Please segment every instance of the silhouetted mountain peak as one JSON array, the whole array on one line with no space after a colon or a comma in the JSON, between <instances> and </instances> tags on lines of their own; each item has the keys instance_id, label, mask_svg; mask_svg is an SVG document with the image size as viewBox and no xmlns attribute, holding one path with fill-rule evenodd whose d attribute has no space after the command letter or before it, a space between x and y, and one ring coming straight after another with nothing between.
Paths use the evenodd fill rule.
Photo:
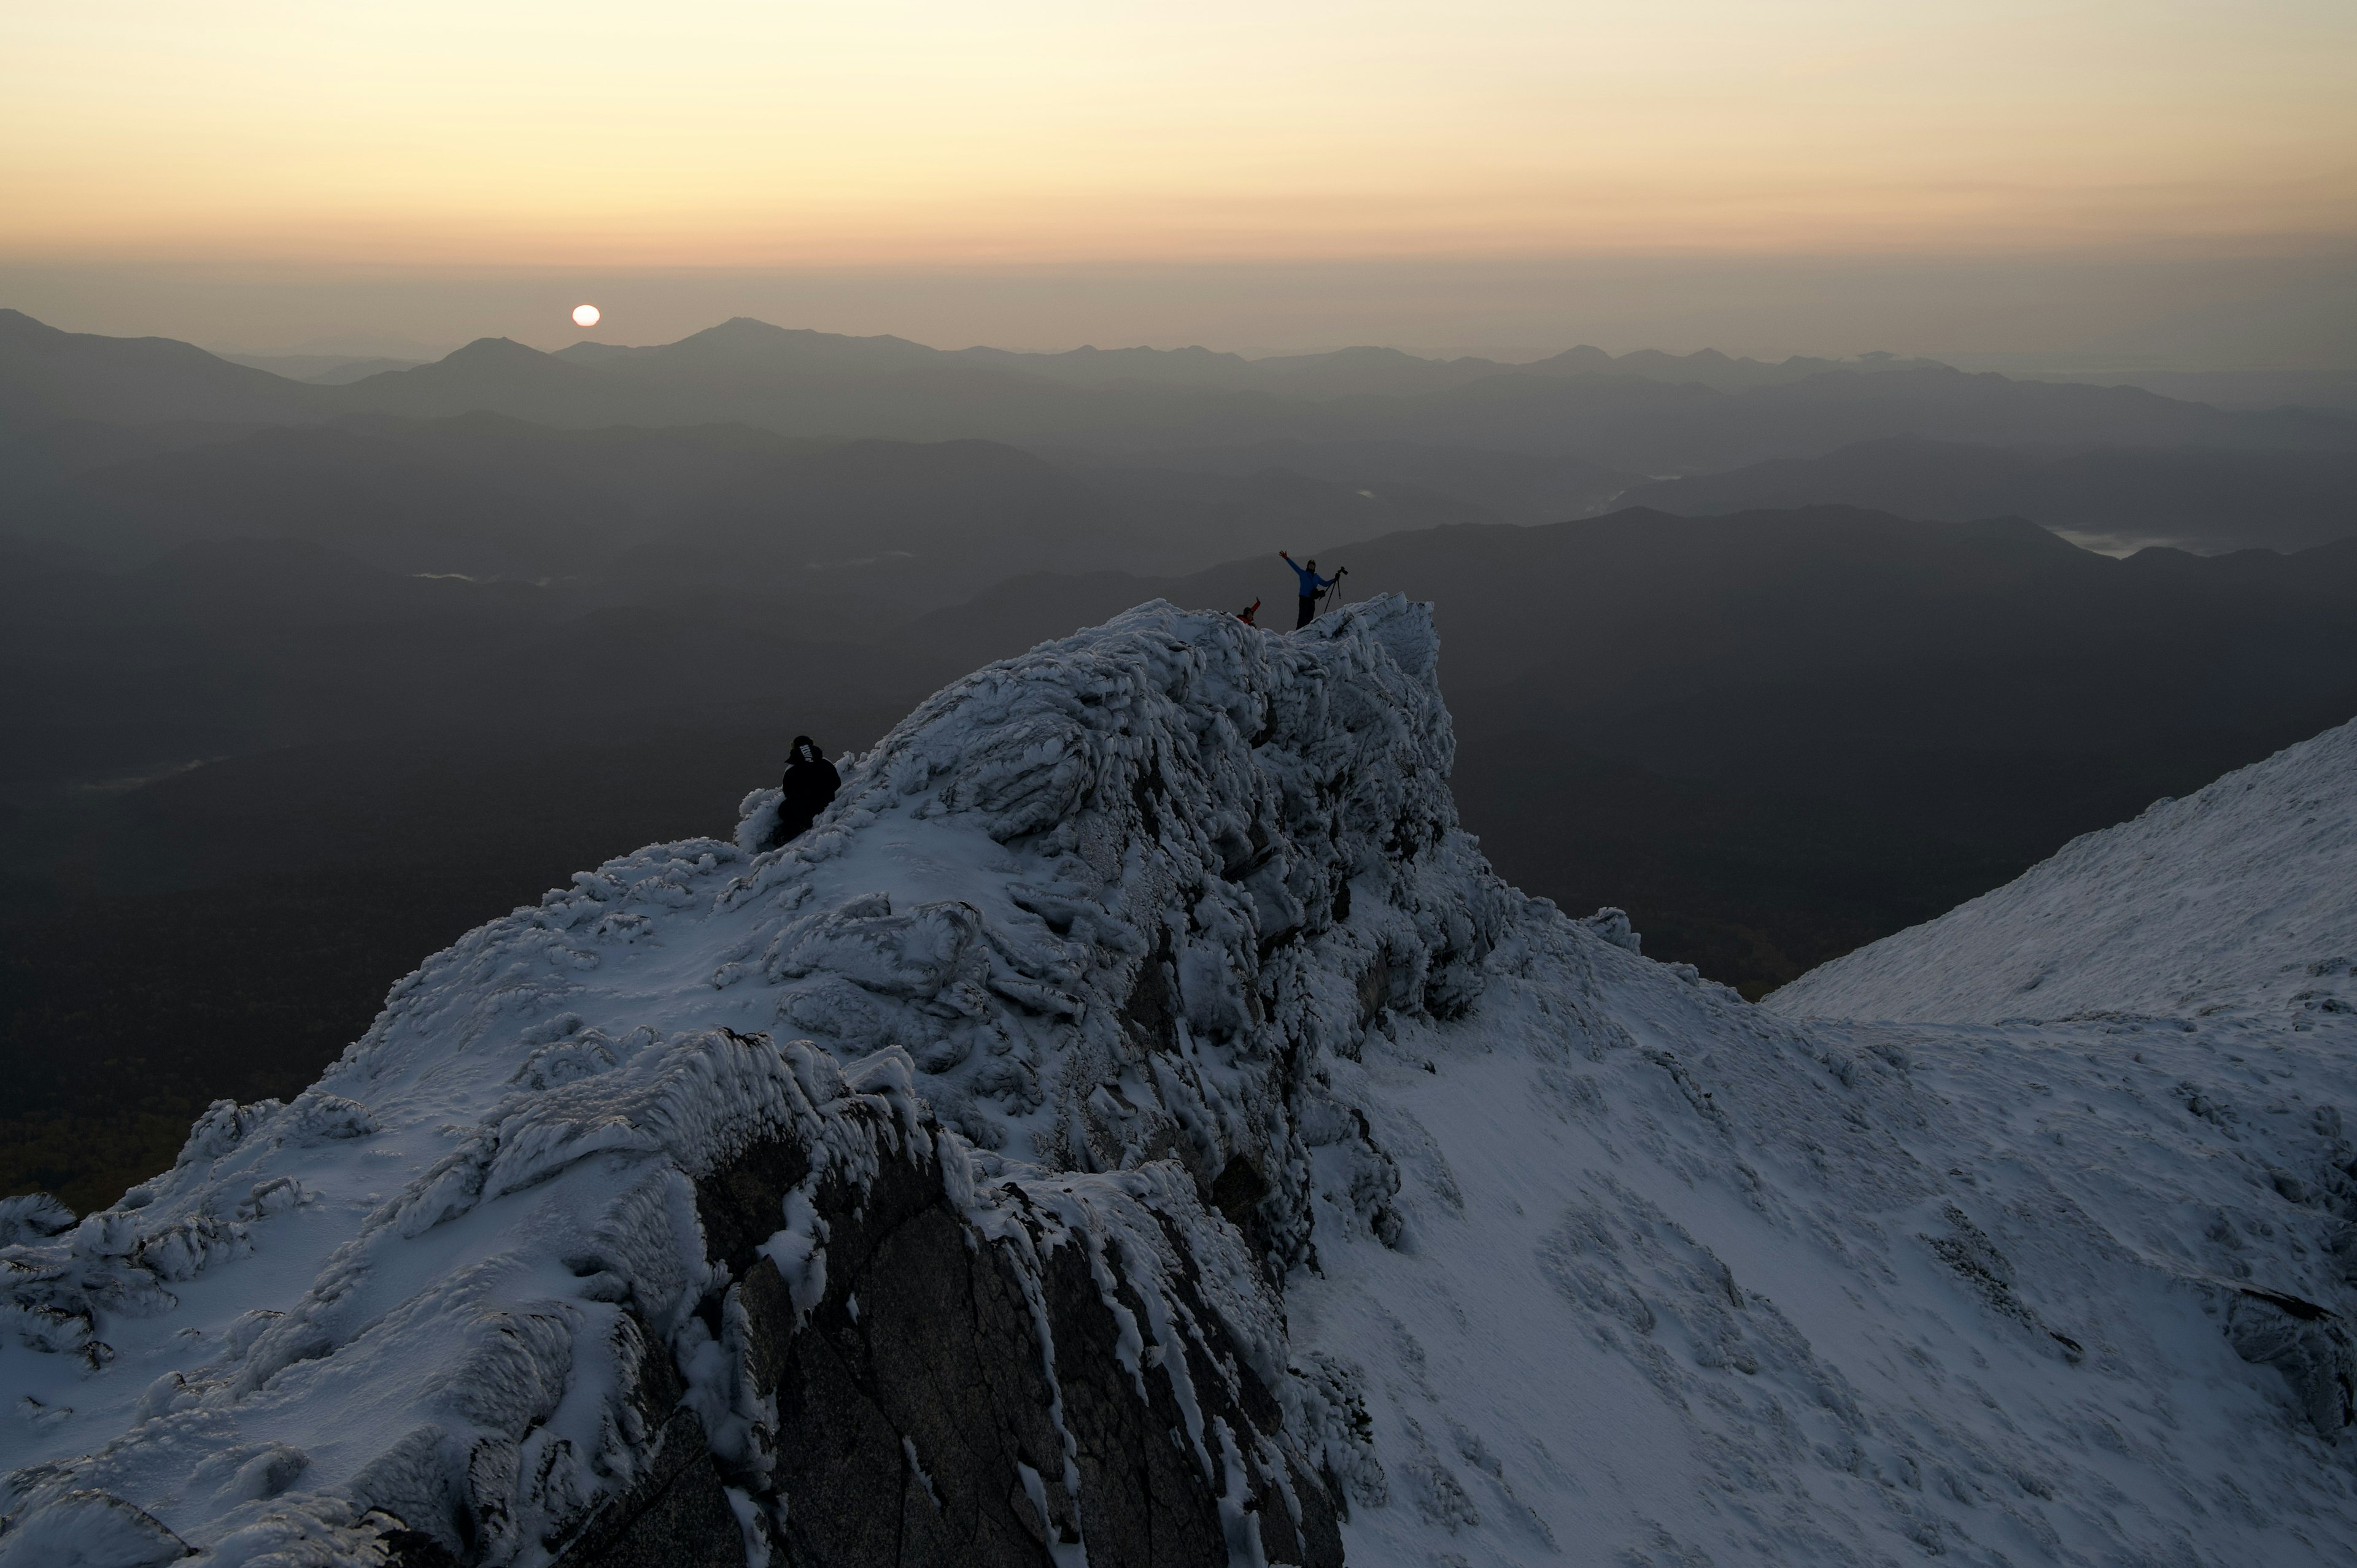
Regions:
<instances>
[{"instance_id":1,"label":"silhouetted mountain peak","mask_svg":"<svg viewBox=\"0 0 2357 1568\"><path fill-rule=\"evenodd\" d=\"M446 367L459 366L499 365L549 360L554 357L504 337L486 337L475 340L455 350L436 363Z\"/></svg>"},{"instance_id":2,"label":"silhouetted mountain peak","mask_svg":"<svg viewBox=\"0 0 2357 1568\"><path fill-rule=\"evenodd\" d=\"M0 341L22 342L62 338L68 335L21 312L9 308L0 307Z\"/></svg>"},{"instance_id":3,"label":"silhouetted mountain peak","mask_svg":"<svg viewBox=\"0 0 2357 1568\"><path fill-rule=\"evenodd\" d=\"M124 424L196 420L220 424L305 418L315 406L310 390L270 372L231 363L191 344L166 338L119 338L62 331L16 310L0 310L0 412L27 422L86 419Z\"/></svg>"},{"instance_id":4,"label":"silhouetted mountain peak","mask_svg":"<svg viewBox=\"0 0 2357 1568\"><path fill-rule=\"evenodd\" d=\"M182 340L153 336L123 338L64 331L14 309L0 309L0 342L48 354L83 353L102 356L117 363L157 365L184 369L200 366L218 370L227 379L252 384L261 379L273 383L285 379L233 363Z\"/></svg>"},{"instance_id":5,"label":"silhouetted mountain peak","mask_svg":"<svg viewBox=\"0 0 2357 1568\"><path fill-rule=\"evenodd\" d=\"M475 339L434 363L368 376L342 389L348 408L432 416L470 413L491 406L469 402L479 397L514 401L496 411L546 421L552 407L545 399L588 381L592 371L504 337Z\"/></svg>"},{"instance_id":6,"label":"silhouetted mountain peak","mask_svg":"<svg viewBox=\"0 0 2357 1568\"><path fill-rule=\"evenodd\" d=\"M1544 371L1555 373L1592 373L1609 372L1617 368L1617 362L1609 353L1591 345L1578 345L1559 354L1523 367L1526 371Z\"/></svg>"},{"instance_id":7,"label":"silhouetted mountain peak","mask_svg":"<svg viewBox=\"0 0 2357 1568\"><path fill-rule=\"evenodd\" d=\"M1433 362L1394 348L1369 345L1360 345L1317 355L1287 357L1263 361L1267 364L1303 363L1340 364L1384 364L1391 365L1421 364Z\"/></svg>"},{"instance_id":8,"label":"silhouetted mountain peak","mask_svg":"<svg viewBox=\"0 0 2357 1568\"><path fill-rule=\"evenodd\" d=\"M805 328L786 328L748 317L737 317L654 351L663 360L676 361L789 359L794 360L932 359L942 357L932 349L893 336L856 337Z\"/></svg>"},{"instance_id":9,"label":"silhouetted mountain peak","mask_svg":"<svg viewBox=\"0 0 2357 1568\"><path fill-rule=\"evenodd\" d=\"M628 346L585 340L572 344L556 351L553 357L568 362L583 364L598 364L619 359L641 357L658 352L658 347Z\"/></svg>"},{"instance_id":10,"label":"silhouetted mountain peak","mask_svg":"<svg viewBox=\"0 0 2357 1568\"><path fill-rule=\"evenodd\" d=\"M812 330L786 328L753 317L739 316L680 339L668 347L676 349L694 346L711 348L728 346L749 347L778 347L823 336Z\"/></svg>"},{"instance_id":11,"label":"silhouetted mountain peak","mask_svg":"<svg viewBox=\"0 0 2357 1568\"><path fill-rule=\"evenodd\" d=\"M1640 349L1619 357L1612 361L1615 370L1653 375L1674 375L1746 369L1757 371L1769 370L1758 360L1731 358L1715 349L1705 349L1687 355L1676 355L1655 349Z\"/></svg>"},{"instance_id":12,"label":"silhouetted mountain peak","mask_svg":"<svg viewBox=\"0 0 2357 1568\"><path fill-rule=\"evenodd\" d=\"M1071 351L1075 354L1131 356L1135 355L1158 354L1169 360L1197 361L1246 362L1239 355L1211 350L1200 345L1192 345L1160 350L1141 345L1111 349L1100 349L1091 345Z\"/></svg>"}]
</instances>

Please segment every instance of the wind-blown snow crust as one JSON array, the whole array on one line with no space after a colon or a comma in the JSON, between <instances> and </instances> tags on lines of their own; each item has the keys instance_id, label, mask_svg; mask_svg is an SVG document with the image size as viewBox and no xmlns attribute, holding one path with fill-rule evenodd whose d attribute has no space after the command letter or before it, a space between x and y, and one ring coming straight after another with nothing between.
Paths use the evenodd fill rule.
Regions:
<instances>
[{"instance_id":1,"label":"wind-blown snow crust","mask_svg":"<svg viewBox=\"0 0 2357 1568\"><path fill-rule=\"evenodd\" d=\"M2352 722L2226 776L2184 800L2161 800L2132 822L2083 836L2009 884L1940 917L1823 966L1779 991L1768 1004L1792 1015L1992 1023L2007 1018L2056 1019L2097 1013L2206 1015L2231 1011L2278 1017L2357 1009L2352 966L2357 956L2357 725Z\"/></svg>"},{"instance_id":2,"label":"wind-blown snow crust","mask_svg":"<svg viewBox=\"0 0 2357 1568\"><path fill-rule=\"evenodd\" d=\"M958 682L846 768L844 793L808 835L765 854L770 794L750 796L737 837L656 846L609 864L428 960L320 1083L287 1104L216 1105L171 1170L89 1218L32 1197L0 1202L0 1377L16 1411L0 1434L0 1563L2344 1563L2357 1544L2349 1313L2357 1262L2352 1019L2278 1005L2264 957L2201 982L2227 1011L2155 1018L2086 980L2088 1019L2065 1024L1805 1023L1642 957L1618 911L1576 921L1500 884L1456 822L1429 615L1387 597L1280 635L1157 604ZM2235 840L2199 813L2139 853L2213 864ZM2319 771L2307 797L2346 819L2352 787Z\"/></svg>"}]
</instances>

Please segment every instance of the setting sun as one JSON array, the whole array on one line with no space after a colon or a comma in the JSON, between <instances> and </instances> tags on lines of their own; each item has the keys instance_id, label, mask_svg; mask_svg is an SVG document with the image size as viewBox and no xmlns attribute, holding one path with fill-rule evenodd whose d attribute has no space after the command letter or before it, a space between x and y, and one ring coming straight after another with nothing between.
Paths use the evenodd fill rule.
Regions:
<instances>
[{"instance_id":1,"label":"setting sun","mask_svg":"<svg viewBox=\"0 0 2357 1568\"><path fill-rule=\"evenodd\" d=\"M585 328L596 326L600 321L601 314L597 306L585 303L576 307L572 313L572 318L576 325Z\"/></svg>"}]
</instances>

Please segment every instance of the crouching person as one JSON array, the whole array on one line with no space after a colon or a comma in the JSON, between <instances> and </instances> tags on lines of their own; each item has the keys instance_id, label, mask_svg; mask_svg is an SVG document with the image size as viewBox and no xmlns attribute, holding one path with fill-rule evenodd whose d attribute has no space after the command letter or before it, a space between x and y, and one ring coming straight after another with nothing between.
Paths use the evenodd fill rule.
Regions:
<instances>
[{"instance_id":1,"label":"crouching person","mask_svg":"<svg viewBox=\"0 0 2357 1568\"><path fill-rule=\"evenodd\" d=\"M763 848L775 849L808 830L818 814L833 800L840 787L839 771L808 736L794 736L781 778L776 824Z\"/></svg>"}]
</instances>

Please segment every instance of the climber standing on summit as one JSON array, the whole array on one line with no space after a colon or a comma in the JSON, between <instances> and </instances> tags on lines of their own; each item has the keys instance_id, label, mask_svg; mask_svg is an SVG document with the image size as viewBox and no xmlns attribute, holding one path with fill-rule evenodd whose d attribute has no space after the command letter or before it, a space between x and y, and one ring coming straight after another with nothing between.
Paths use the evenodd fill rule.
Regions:
<instances>
[{"instance_id":1,"label":"climber standing on summit","mask_svg":"<svg viewBox=\"0 0 2357 1568\"><path fill-rule=\"evenodd\" d=\"M816 815L833 800L841 784L839 771L808 736L797 736L793 739L781 778L777 822L765 847L775 848L809 829Z\"/></svg>"},{"instance_id":2,"label":"climber standing on summit","mask_svg":"<svg viewBox=\"0 0 2357 1568\"><path fill-rule=\"evenodd\" d=\"M1319 599L1339 581L1342 572L1339 570L1333 578L1320 577L1316 571L1316 563L1313 558L1306 565L1294 562L1287 552L1280 551L1280 557L1295 571L1299 581L1299 605L1296 629L1308 626L1317 616Z\"/></svg>"}]
</instances>

